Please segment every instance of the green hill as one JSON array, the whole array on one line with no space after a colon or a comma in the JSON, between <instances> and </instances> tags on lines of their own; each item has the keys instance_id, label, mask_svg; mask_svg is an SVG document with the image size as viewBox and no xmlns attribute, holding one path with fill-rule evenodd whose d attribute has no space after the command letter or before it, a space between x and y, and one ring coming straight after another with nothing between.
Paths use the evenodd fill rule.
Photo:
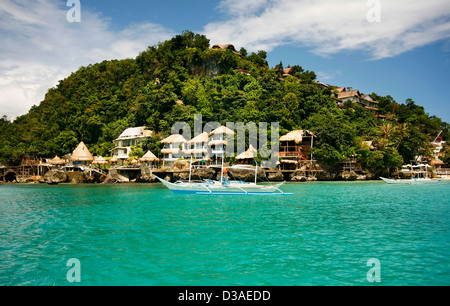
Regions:
<instances>
[{"instance_id":1,"label":"green hill","mask_svg":"<svg viewBox=\"0 0 450 306\"><path fill-rule=\"evenodd\" d=\"M444 139L449 135L449 125L438 118L428 115L423 108L409 99L403 104L396 103L390 96L384 97L372 94L379 102L379 113L387 116L388 121L381 122L370 112L355 104L348 103L340 109L332 95L333 87L324 89L315 81L316 75L310 71L305 71L298 65L291 67L291 75L283 76L282 63L274 69L267 67L265 51L250 54L244 49L236 51L231 45L212 49L206 36L186 31L169 40L150 47L133 59L106 61L80 68L47 92L44 100L37 106L33 106L28 113L9 123L6 118L0 119L0 163L18 164L24 156L52 157L69 153L83 140L94 155L109 156L114 140L125 128L144 125L164 136L170 132L170 128L176 121L185 121L193 125L193 115L201 112L204 121L233 122L280 122L281 133L300 128L311 130L320 138L313 152L316 159L331 166L354 153L367 168L382 170L400 165L417 154L430 156L430 143L439 131L443 130ZM370 150L362 145L362 140L374 140L377 150Z\"/></svg>"}]
</instances>

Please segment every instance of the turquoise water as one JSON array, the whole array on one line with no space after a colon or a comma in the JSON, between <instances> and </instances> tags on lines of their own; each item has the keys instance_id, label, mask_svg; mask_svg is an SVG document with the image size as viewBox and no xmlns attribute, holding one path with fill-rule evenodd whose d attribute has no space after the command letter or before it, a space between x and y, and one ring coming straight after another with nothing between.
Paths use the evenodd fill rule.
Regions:
<instances>
[{"instance_id":1,"label":"turquoise water","mask_svg":"<svg viewBox=\"0 0 450 306\"><path fill-rule=\"evenodd\" d=\"M287 192L293 192L294 196L223 196L175 195L158 184L93 185L0 185L0 285L286 285L450 285L450 185L388 185L382 182L316 182L312 183L290 183L283 188ZM81 283L69 283L67 279L67 262L71 257L80 261ZM367 274L372 267L366 263L371 258L379 259L381 283L368 283Z\"/></svg>"}]
</instances>

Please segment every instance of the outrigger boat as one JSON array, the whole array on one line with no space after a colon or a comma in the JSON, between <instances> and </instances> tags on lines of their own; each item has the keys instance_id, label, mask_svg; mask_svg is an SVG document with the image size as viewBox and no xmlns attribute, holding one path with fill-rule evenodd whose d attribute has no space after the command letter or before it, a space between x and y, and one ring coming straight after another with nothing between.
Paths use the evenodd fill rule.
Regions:
<instances>
[{"instance_id":1,"label":"outrigger boat","mask_svg":"<svg viewBox=\"0 0 450 306\"><path fill-rule=\"evenodd\" d=\"M438 179L422 178L402 179L391 179L380 177L383 181L389 184L439 184L443 180L442 178Z\"/></svg>"},{"instance_id":2,"label":"outrigger boat","mask_svg":"<svg viewBox=\"0 0 450 306\"><path fill-rule=\"evenodd\" d=\"M223 160L222 158L221 176L219 181L207 179L200 181L191 181L192 160L191 163L190 172L188 181L179 181L172 183L155 175L156 178L166 187L175 193L185 193L209 195L213 194L234 195L292 195L292 193L285 193L280 188L286 181L273 185L259 185L256 183L257 177L257 164L255 169L242 165L236 165L228 168L233 169L255 170L255 182L248 182L226 179L223 175L224 169L223 164Z\"/></svg>"},{"instance_id":3,"label":"outrigger boat","mask_svg":"<svg viewBox=\"0 0 450 306\"><path fill-rule=\"evenodd\" d=\"M408 165L402 166L404 167L408 167L411 169L402 169L402 172L407 173L411 173L411 175L419 174L425 174L425 176L423 177L415 177L408 179L390 179L382 177L380 177L383 181L389 184L440 184L443 179L444 178L436 179L432 179L428 177L428 173L427 168L431 167L431 166L423 164L421 164L416 166ZM425 170L425 171L421 170L417 171L414 171L413 168L423 168L424 166Z\"/></svg>"}]
</instances>

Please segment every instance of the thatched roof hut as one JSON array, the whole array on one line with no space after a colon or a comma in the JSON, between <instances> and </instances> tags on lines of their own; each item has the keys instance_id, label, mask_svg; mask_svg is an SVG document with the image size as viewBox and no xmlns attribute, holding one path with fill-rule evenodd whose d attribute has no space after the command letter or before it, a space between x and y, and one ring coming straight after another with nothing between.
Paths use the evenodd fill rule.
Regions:
<instances>
[{"instance_id":1,"label":"thatched roof hut","mask_svg":"<svg viewBox=\"0 0 450 306\"><path fill-rule=\"evenodd\" d=\"M115 163L119 161L119 159L115 157L113 157L110 161L111 163Z\"/></svg>"},{"instance_id":2,"label":"thatched roof hut","mask_svg":"<svg viewBox=\"0 0 450 306\"><path fill-rule=\"evenodd\" d=\"M232 130L224 126L222 126L218 128L209 133L209 136L217 134L229 134L231 135L236 133Z\"/></svg>"},{"instance_id":3,"label":"thatched roof hut","mask_svg":"<svg viewBox=\"0 0 450 306\"><path fill-rule=\"evenodd\" d=\"M149 149L146 154L139 159L140 162L148 162L159 161L159 157L158 159Z\"/></svg>"},{"instance_id":4,"label":"thatched roof hut","mask_svg":"<svg viewBox=\"0 0 450 306\"><path fill-rule=\"evenodd\" d=\"M63 165L67 162L66 161L60 158L56 155L53 159L51 159L48 163L52 165Z\"/></svg>"},{"instance_id":5,"label":"thatched roof hut","mask_svg":"<svg viewBox=\"0 0 450 306\"><path fill-rule=\"evenodd\" d=\"M93 162L93 164L103 165L108 164L108 161L101 156L96 158L95 158Z\"/></svg>"},{"instance_id":6,"label":"thatched roof hut","mask_svg":"<svg viewBox=\"0 0 450 306\"><path fill-rule=\"evenodd\" d=\"M429 164L432 166L443 165L444 163L443 161L437 158L436 158L432 160Z\"/></svg>"},{"instance_id":7,"label":"thatched roof hut","mask_svg":"<svg viewBox=\"0 0 450 306\"><path fill-rule=\"evenodd\" d=\"M178 134L173 134L168 137L162 140L161 143L165 143L169 144L176 143L186 143L187 141L182 135Z\"/></svg>"},{"instance_id":8,"label":"thatched roof hut","mask_svg":"<svg viewBox=\"0 0 450 306\"><path fill-rule=\"evenodd\" d=\"M80 142L80 143L77 147L73 152L71 156L71 161L91 162L95 159L94 158L93 156L84 143L85 142Z\"/></svg>"},{"instance_id":9,"label":"thatched roof hut","mask_svg":"<svg viewBox=\"0 0 450 306\"><path fill-rule=\"evenodd\" d=\"M202 133L188 141L186 142L189 144L200 143L204 143L208 142L208 133L204 132Z\"/></svg>"},{"instance_id":10,"label":"thatched roof hut","mask_svg":"<svg viewBox=\"0 0 450 306\"><path fill-rule=\"evenodd\" d=\"M294 130L279 138L281 139L278 140L283 141L293 141L297 144L301 143L303 141L303 137L307 136L306 133L310 134L310 136L316 137L313 133L307 130Z\"/></svg>"},{"instance_id":11,"label":"thatched roof hut","mask_svg":"<svg viewBox=\"0 0 450 306\"><path fill-rule=\"evenodd\" d=\"M236 157L237 160L250 159L252 159L256 157L257 155L257 151L250 143L249 149L247 151L243 152Z\"/></svg>"}]
</instances>

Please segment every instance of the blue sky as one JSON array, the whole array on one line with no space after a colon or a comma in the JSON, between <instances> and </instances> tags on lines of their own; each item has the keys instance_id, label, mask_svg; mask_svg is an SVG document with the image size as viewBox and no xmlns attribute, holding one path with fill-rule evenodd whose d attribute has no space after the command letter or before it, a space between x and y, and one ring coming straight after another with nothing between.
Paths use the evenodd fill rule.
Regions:
<instances>
[{"instance_id":1,"label":"blue sky","mask_svg":"<svg viewBox=\"0 0 450 306\"><path fill-rule=\"evenodd\" d=\"M244 47L249 51L266 50L271 68L282 61L284 65L300 65L305 69L315 71L319 81L333 85L351 87L365 93L375 92L381 95L390 95L400 104L410 97L429 113L450 122L448 91L450 83L450 2L446 0L411 1L403 0L288 0L146 1L142 0L122 1L80 0L81 23L69 23L66 17L69 8L66 0L1 0L0 5L0 108L0 114L12 117L26 113L32 105L39 104L44 98L46 91L79 67L109 59L133 58L147 47L187 30L205 34L213 43L233 43L237 49ZM380 22L368 22L367 14L379 14Z\"/></svg>"}]
</instances>

